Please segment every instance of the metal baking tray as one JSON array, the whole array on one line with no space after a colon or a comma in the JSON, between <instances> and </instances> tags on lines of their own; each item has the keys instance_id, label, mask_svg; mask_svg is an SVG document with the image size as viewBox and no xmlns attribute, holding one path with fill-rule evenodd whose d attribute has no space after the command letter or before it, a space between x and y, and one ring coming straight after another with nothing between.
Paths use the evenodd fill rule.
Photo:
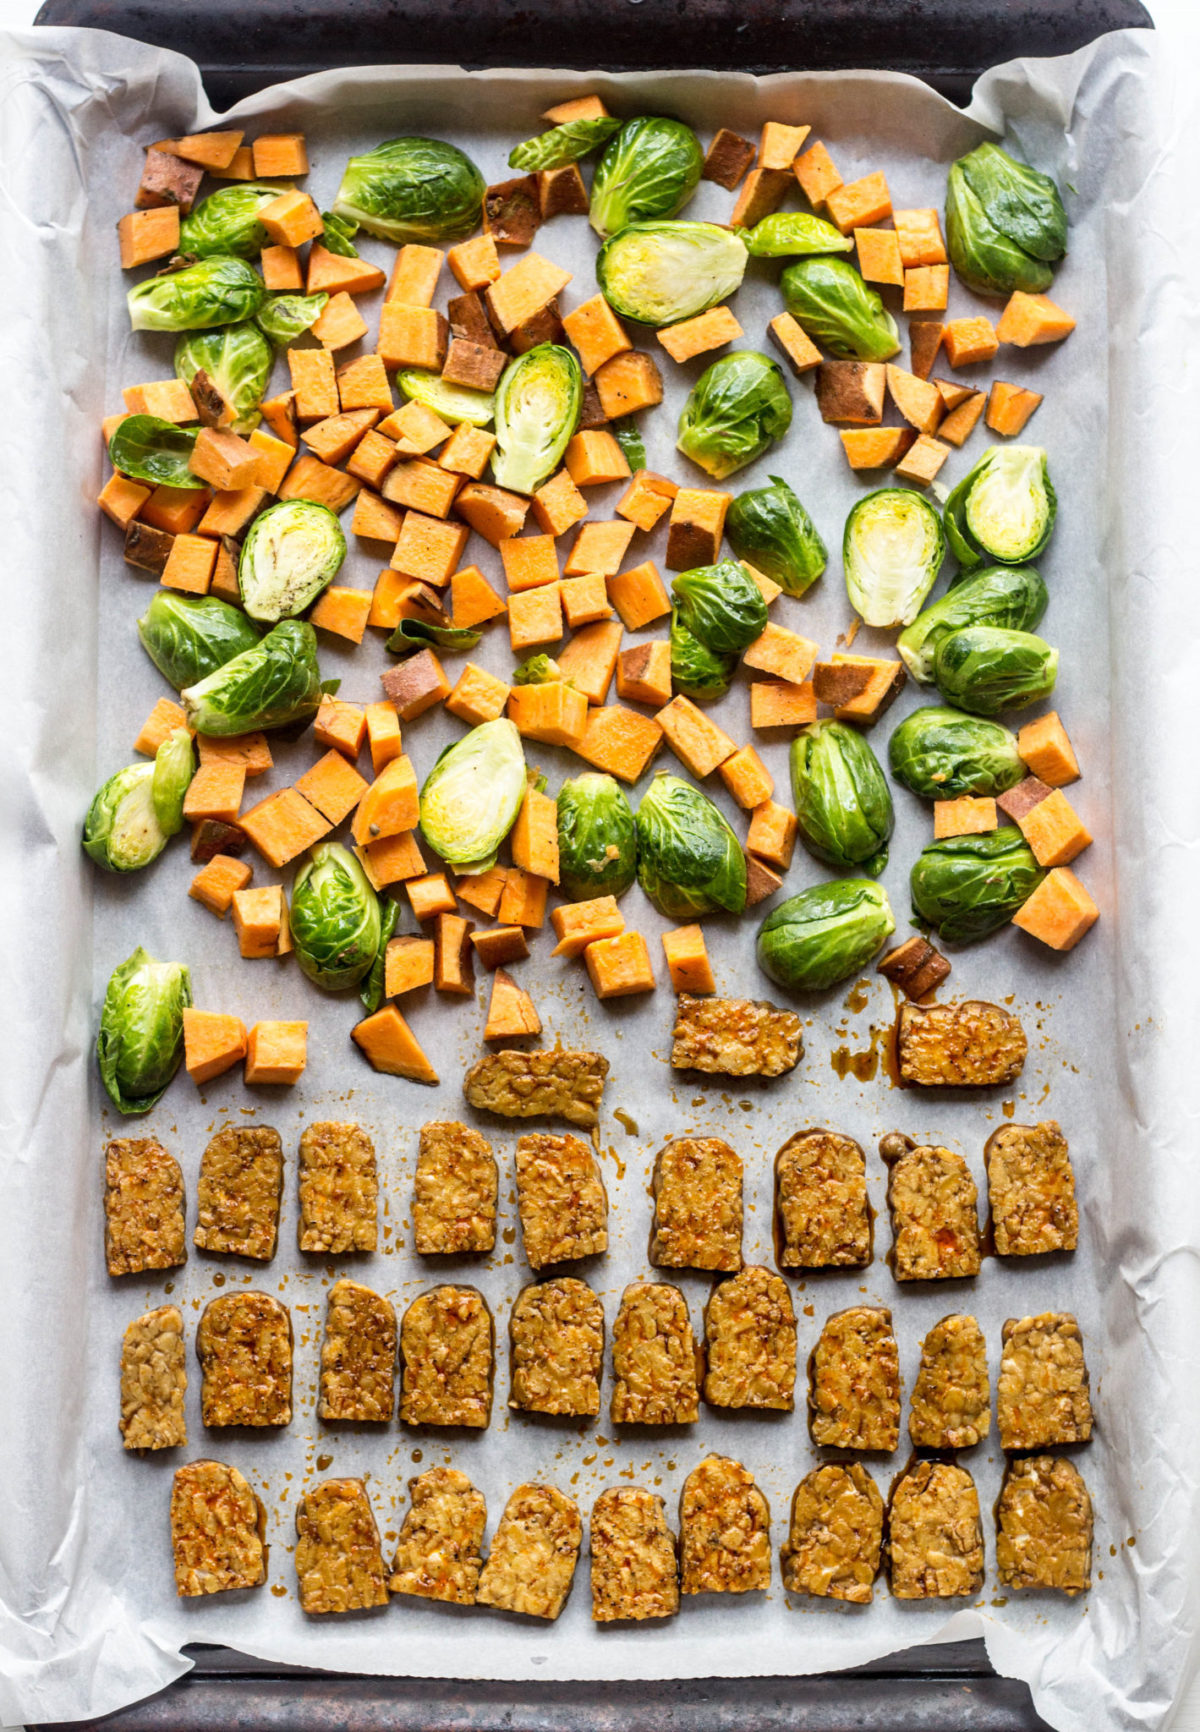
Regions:
<instances>
[{"instance_id":1,"label":"metal baking tray","mask_svg":"<svg viewBox=\"0 0 1200 1732\"><path fill-rule=\"evenodd\" d=\"M1110 30L1154 27L1140 0L819 0L686 0L682 37L679 0L339 0L128 0L45 0L34 23L103 29L182 53L197 62L211 103L219 110L268 85L329 68L377 63L461 64L470 69L529 65L616 71L715 66L761 74L800 66L816 72L849 67L909 72L961 105L986 67L1015 57L1070 54ZM651 1732L958 1732L1048 1732L1023 1682L999 1677L989 1665L982 1640L908 1649L852 1671L802 1677L626 1683L524 1684L385 1678L275 1665L202 1643L185 1649L195 1669L163 1691L118 1713L72 1725L76 1732L276 1732Z\"/></svg>"}]
</instances>

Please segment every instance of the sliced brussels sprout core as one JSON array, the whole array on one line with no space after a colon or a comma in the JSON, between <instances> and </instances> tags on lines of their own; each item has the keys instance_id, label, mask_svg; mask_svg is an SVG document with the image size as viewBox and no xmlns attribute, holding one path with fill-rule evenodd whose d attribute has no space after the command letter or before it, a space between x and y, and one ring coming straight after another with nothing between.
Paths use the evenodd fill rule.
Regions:
<instances>
[{"instance_id":1,"label":"sliced brussels sprout core","mask_svg":"<svg viewBox=\"0 0 1200 1732\"><path fill-rule=\"evenodd\" d=\"M190 470L189 463L196 443L197 433L151 415L137 414L125 417L111 435L108 446L109 457L115 469L131 479L183 489L200 489L206 484Z\"/></svg>"},{"instance_id":2,"label":"sliced brussels sprout core","mask_svg":"<svg viewBox=\"0 0 1200 1732\"><path fill-rule=\"evenodd\" d=\"M169 837L179 832L184 822L184 800L194 774L194 763L192 739L188 729L181 727L173 730L160 745L154 759L151 791L156 816L165 836Z\"/></svg>"},{"instance_id":3,"label":"sliced brussels sprout core","mask_svg":"<svg viewBox=\"0 0 1200 1732\"><path fill-rule=\"evenodd\" d=\"M928 845L911 868L910 884L914 918L933 928L946 943L969 943L981 939L1008 922L1046 876L1018 828L1005 826L988 833L947 838Z\"/></svg>"},{"instance_id":4,"label":"sliced brussels sprout core","mask_svg":"<svg viewBox=\"0 0 1200 1732\"><path fill-rule=\"evenodd\" d=\"M853 727L830 718L809 724L793 739L790 751L791 784L800 838L814 857L842 871L860 870L877 878L887 864L888 844L894 825L893 803L885 776L866 738Z\"/></svg>"},{"instance_id":5,"label":"sliced brussels sprout core","mask_svg":"<svg viewBox=\"0 0 1200 1732\"><path fill-rule=\"evenodd\" d=\"M797 212L776 212L763 218L751 228L740 231L750 255L756 257L827 255L852 252L854 248L853 237L843 235L834 224L812 214Z\"/></svg>"},{"instance_id":6,"label":"sliced brussels sprout core","mask_svg":"<svg viewBox=\"0 0 1200 1732\"><path fill-rule=\"evenodd\" d=\"M799 259L783 271L780 281L785 306L813 341L835 357L874 361L885 361L900 351L897 325L877 293L869 288L857 270L844 259L824 256Z\"/></svg>"},{"instance_id":7,"label":"sliced brussels sprout core","mask_svg":"<svg viewBox=\"0 0 1200 1732\"><path fill-rule=\"evenodd\" d=\"M1027 773L1019 752L1016 737L1000 723L965 714L957 709L933 705L916 709L894 729L889 742L889 761L893 775L913 792L928 799L947 799L965 795L995 796L1015 786Z\"/></svg>"},{"instance_id":8,"label":"sliced brussels sprout core","mask_svg":"<svg viewBox=\"0 0 1200 1732\"><path fill-rule=\"evenodd\" d=\"M1058 503L1050 480L1045 450L1034 446L1009 445L993 447L955 488L947 502L947 519L966 546L967 558L954 549L962 564L978 565L986 555L999 563L1020 564L1037 556L1050 540Z\"/></svg>"},{"instance_id":9,"label":"sliced brussels sprout core","mask_svg":"<svg viewBox=\"0 0 1200 1732\"><path fill-rule=\"evenodd\" d=\"M294 293L270 294L256 315L257 324L272 343L283 348L296 340L316 322L329 300L328 294L322 291L309 295Z\"/></svg>"},{"instance_id":10,"label":"sliced brussels sprout core","mask_svg":"<svg viewBox=\"0 0 1200 1732\"><path fill-rule=\"evenodd\" d=\"M148 762L124 768L108 779L94 796L85 819L82 838L84 850L94 862L109 871L124 872L139 870L150 864L165 847L168 836L159 819L154 797L155 764Z\"/></svg>"},{"instance_id":11,"label":"sliced brussels sprout core","mask_svg":"<svg viewBox=\"0 0 1200 1732\"><path fill-rule=\"evenodd\" d=\"M601 246L596 263L597 281L606 300L620 316L654 327L675 323L705 311L732 295L741 285L749 256L743 240L733 231L709 222L636 222L615 234Z\"/></svg>"},{"instance_id":12,"label":"sliced brussels sprout core","mask_svg":"<svg viewBox=\"0 0 1200 1732\"><path fill-rule=\"evenodd\" d=\"M581 160L610 139L621 127L621 120L610 116L596 116L564 123L518 145L510 153L507 165L523 175L563 167Z\"/></svg>"},{"instance_id":13,"label":"sliced brussels sprout core","mask_svg":"<svg viewBox=\"0 0 1200 1732\"><path fill-rule=\"evenodd\" d=\"M200 734L223 737L287 726L313 717L319 706L322 690L315 629L305 622L287 619L274 627L256 646L236 656L204 678L181 691L180 697L190 725Z\"/></svg>"},{"instance_id":14,"label":"sliced brussels sprout core","mask_svg":"<svg viewBox=\"0 0 1200 1732\"><path fill-rule=\"evenodd\" d=\"M597 772L588 772L563 783L556 798L561 890L572 902L608 895L618 897L630 888L636 876L637 848L634 816L624 792L613 777Z\"/></svg>"},{"instance_id":15,"label":"sliced brussels sprout core","mask_svg":"<svg viewBox=\"0 0 1200 1732\"><path fill-rule=\"evenodd\" d=\"M118 1111L127 1115L148 1112L162 1096L183 1059L183 1011L192 1005L190 974L185 964L158 961L140 946L110 976L101 1013L96 1050L102 1082Z\"/></svg>"},{"instance_id":16,"label":"sliced brussels sprout core","mask_svg":"<svg viewBox=\"0 0 1200 1732\"><path fill-rule=\"evenodd\" d=\"M304 975L325 991L341 991L357 986L372 969L380 948L382 918L379 898L354 855L335 842L316 846L295 877L290 904L289 922L296 958Z\"/></svg>"},{"instance_id":17,"label":"sliced brussels sprout core","mask_svg":"<svg viewBox=\"0 0 1200 1732\"><path fill-rule=\"evenodd\" d=\"M884 488L863 497L853 507L846 521L843 543L844 576L850 603L868 625L887 629L913 622L938 577L947 549L939 513L924 496L911 489Z\"/></svg>"},{"instance_id":18,"label":"sliced brussels sprout core","mask_svg":"<svg viewBox=\"0 0 1200 1732\"><path fill-rule=\"evenodd\" d=\"M333 215L359 224L368 234L398 243L415 242L438 245L467 238L480 224L485 181L475 164L453 144L416 136L407 136L383 142L369 152L349 159L333 209Z\"/></svg>"},{"instance_id":19,"label":"sliced brussels sprout core","mask_svg":"<svg viewBox=\"0 0 1200 1732\"><path fill-rule=\"evenodd\" d=\"M642 116L629 120L609 142L596 169L591 190L589 220L596 233L604 239L636 222L673 218L693 194L701 176L704 154L695 133L683 122L666 117Z\"/></svg>"},{"instance_id":20,"label":"sliced brussels sprout core","mask_svg":"<svg viewBox=\"0 0 1200 1732\"><path fill-rule=\"evenodd\" d=\"M555 344L540 344L510 362L499 380L494 402L496 444L492 457L492 472L496 485L530 495L555 472L578 422L583 392L582 372L574 352Z\"/></svg>"},{"instance_id":21,"label":"sliced brussels sprout core","mask_svg":"<svg viewBox=\"0 0 1200 1732\"><path fill-rule=\"evenodd\" d=\"M845 879L812 887L778 905L764 920L757 935L757 956L760 967L776 984L793 991L822 991L859 973L881 948L896 926L885 890L870 880Z\"/></svg>"},{"instance_id":22,"label":"sliced brussels sprout core","mask_svg":"<svg viewBox=\"0 0 1200 1732\"><path fill-rule=\"evenodd\" d=\"M251 618L273 623L300 614L335 577L346 556L346 541L337 518L328 508L309 500L283 500L263 511L252 523L243 543L238 566L238 579L245 611Z\"/></svg>"},{"instance_id":23,"label":"sliced brussels sprout core","mask_svg":"<svg viewBox=\"0 0 1200 1732\"><path fill-rule=\"evenodd\" d=\"M174 366L177 377L191 387L198 371L206 374L235 415L231 430L240 434L252 431L260 422L259 406L265 393L273 362L272 348L255 322L243 321L217 330L186 333L177 342L174 354Z\"/></svg>"},{"instance_id":24,"label":"sliced brussels sprout core","mask_svg":"<svg viewBox=\"0 0 1200 1732\"><path fill-rule=\"evenodd\" d=\"M259 642L259 633L240 610L214 596L195 596L159 588L137 626L140 642L157 669L176 690L192 685Z\"/></svg>"},{"instance_id":25,"label":"sliced brussels sprout core","mask_svg":"<svg viewBox=\"0 0 1200 1732\"><path fill-rule=\"evenodd\" d=\"M738 656L760 636L768 623L767 605L758 586L738 561L726 559L710 566L694 568L677 575L672 584L672 596L678 621L704 648L719 656Z\"/></svg>"},{"instance_id":26,"label":"sliced brussels sprout core","mask_svg":"<svg viewBox=\"0 0 1200 1732\"><path fill-rule=\"evenodd\" d=\"M680 417L677 447L716 481L739 471L783 437L792 422L792 403L781 369L773 359L749 349L721 357L704 371L692 389Z\"/></svg>"},{"instance_id":27,"label":"sliced brussels sprout core","mask_svg":"<svg viewBox=\"0 0 1200 1732\"><path fill-rule=\"evenodd\" d=\"M279 187L255 183L240 183L222 188L200 201L181 222L179 252L198 256L229 255L250 258L257 256L270 238L258 218L259 211L279 197Z\"/></svg>"},{"instance_id":28,"label":"sliced brussels sprout core","mask_svg":"<svg viewBox=\"0 0 1200 1732\"><path fill-rule=\"evenodd\" d=\"M682 623L677 612L673 610L669 636L671 678L673 690L697 702L717 700L728 691L739 659L734 655L720 655L708 649Z\"/></svg>"},{"instance_id":29,"label":"sliced brussels sprout core","mask_svg":"<svg viewBox=\"0 0 1200 1732\"><path fill-rule=\"evenodd\" d=\"M182 331L220 327L253 318L267 295L262 279L249 262L233 256L221 255L204 258L175 272L147 279L129 290L127 300L132 330Z\"/></svg>"},{"instance_id":30,"label":"sliced brussels sprout core","mask_svg":"<svg viewBox=\"0 0 1200 1732\"><path fill-rule=\"evenodd\" d=\"M1011 709L1020 709L1049 696L1055 687L1059 652L1033 633L988 626L974 626L951 633L940 642L935 657L935 679L940 693L947 702L971 713L989 717Z\"/></svg>"},{"instance_id":31,"label":"sliced brussels sprout core","mask_svg":"<svg viewBox=\"0 0 1200 1732\"><path fill-rule=\"evenodd\" d=\"M492 394L444 382L439 375L418 369L404 369L397 372L395 382L403 397L423 403L453 426L463 422L476 427L484 427L494 419L494 398Z\"/></svg>"},{"instance_id":32,"label":"sliced brussels sprout core","mask_svg":"<svg viewBox=\"0 0 1200 1732\"><path fill-rule=\"evenodd\" d=\"M424 784L420 796L420 828L427 842L442 858L462 872L483 871L494 863L499 846L516 820L528 784L521 738L513 721L503 717L476 727L440 755Z\"/></svg>"},{"instance_id":33,"label":"sliced brussels sprout core","mask_svg":"<svg viewBox=\"0 0 1200 1732\"><path fill-rule=\"evenodd\" d=\"M995 566L985 568L962 578L940 599L925 608L897 640L897 650L909 671L921 684L934 681L934 660L939 643L952 632L974 625L991 625L1031 632L1040 622L1049 600L1044 580L1033 566Z\"/></svg>"},{"instance_id":34,"label":"sliced brussels sprout core","mask_svg":"<svg viewBox=\"0 0 1200 1732\"><path fill-rule=\"evenodd\" d=\"M657 909L669 919L691 919L721 910L739 914L745 907L747 886L745 857L735 835L718 809L704 794L683 779L663 773L656 776L641 800L636 817L637 873L639 885Z\"/></svg>"},{"instance_id":35,"label":"sliced brussels sprout core","mask_svg":"<svg viewBox=\"0 0 1200 1732\"><path fill-rule=\"evenodd\" d=\"M802 596L825 571L828 556L825 544L793 489L781 477L771 476L770 485L747 491L734 498L726 517L725 534L735 554L793 596Z\"/></svg>"}]
</instances>

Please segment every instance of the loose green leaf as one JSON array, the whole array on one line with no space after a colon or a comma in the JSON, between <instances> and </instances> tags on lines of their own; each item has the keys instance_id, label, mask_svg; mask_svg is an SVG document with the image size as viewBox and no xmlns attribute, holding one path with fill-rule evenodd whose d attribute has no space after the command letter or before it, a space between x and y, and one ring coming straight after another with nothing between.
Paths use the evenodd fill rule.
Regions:
<instances>
[{"instance_id":1,"label":"loose green leaf","mask_svg":"<svg viewBox=\"0 0 1200 1732\"><path fill-rule=\"evenodd\" d=\"M481 641L482 633L480 629L437 624L410 617L402 619L387 641L385 646L389 652L404 658L432 645L448 651L466 651L474 648Z\"/></svg>"},{"instance_id":2,"label":"loose green leaf","mask_svg":"<svg viewBox=\"0 0 1200 1732\"><path fill-rule=\"evenodd\" d=\"M613 136L621 128L621 121L615 117L600 116L564 123L518 145L509 154L508 165L520 173L525 174L560 168L581 160Z\"/></svg>"},{"instance_id":3,"label":"loose green leaf","mask_svg":"<svg viewBox=\"0 0 1200 1732\"><path fill-rule=\"evenodd\" d=\"M854 245L853 238L842 234L832 223L811 214L796 212L776 212L761 219L754 227L740 231L750 255L756 257L827 255L852 252Z\"/></svg>"},{"instance_id":4,"label":"loose green leaf","mask_svg":"<svg viewBox=\"0 0 1200 1732\"><path fill-rule=\"evenodd\" d=\"M188 468L198 433L150 415L134 414L123 419L110 438L108 448L109 456L114 468L131 479L183 489L200 489L206 484Z\"/></svg>"},{"instance_id":5,"label":"loose green leaf","mask_svg":"<svg viewBox=\"0 0 1200 1732\"><path fill-rule=\"evenodd\" d=\"M359 222L328 212L321 212L324 227L321 242L328 252L339 256L358 259L360 255L353 244L353 240L359 229Z\"/></svg>"},{"instance_id":6,"label":"loose green leaf","mask_svg":"<svg viewBox=\"0 0 1200 1732\"><path fill-rule=\"evenodd\" d=\"M399 905L389 897L382 900L381 922L379 943L372 966L363 983L360 993L360 999L368 1014L373 1014L380 1009L385 995L386 973L386 955L388 943L394 932L399 918Z\"/></svg>"},{"instance_id":7,"label":"loose green leaf","mask_svg":"<svg viewBox=\"0 0 1200 1732\"><path fill-rule=\"evenodd\" d=\"M621 417L610 424L610 429L625 456L631 470L635 473L648 467L646 448L640 429L633 417Z\"/></svg>"}]
</instances>

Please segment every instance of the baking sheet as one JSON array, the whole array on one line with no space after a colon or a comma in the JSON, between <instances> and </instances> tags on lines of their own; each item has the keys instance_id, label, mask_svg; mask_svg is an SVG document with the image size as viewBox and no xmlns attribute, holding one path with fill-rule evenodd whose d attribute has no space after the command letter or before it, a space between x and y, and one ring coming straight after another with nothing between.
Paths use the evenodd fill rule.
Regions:
<instances>
[{"instance_id":1,"label":"baking sheet","mask_svg":"<svg viewBox=\"0 0 1200 1732\"><path fill-rule=\"evenodd\" d=\"M1070 343L1039 355L1001 351L998 372L1047 394L1028 435L1049 448L1060 518L1042 565L1053 596L1043 629L1065 652L1056 696L1086 772L1073 797L1097 840L1079 865L1105 916L1077 953L1056 959L1011 930L954 957L953 995L1013 999L1031 1035L1030 1060L1012 1096L923 1098L838 1071L838 1053L878 1054L893 998L878 976L804 1003L806 1059L776 1085L678 1079L666 1066L673 1004L664 976L654 996L598 1008L577 965L550 962L546 940L516 972L538 1002L549 1041L599 1045L613 1061L599 1136L611 1205L609 1254L586 1269L612 1324L622 1286L647 1272L648 1172L661 1141L686 1130L726 1136L746 1158L746 1260L771 1262L771 1158L786 1136L810 1123L830 1123L863 1143L879 1222L872 1268L796 1283L801 1373L797 1414L762 1418L714 1414L669 1435L508 1415L505 1340L509 1304L524 1282L511 1168L518 1126L487 1127L502 1168L500 1241L486 1264L423 1265L409 1252L408 1203L420 1123L465 1116L460 1073L480 1052L485 1003L416 1002L409 1018L444 1080L436 1091L373 1075L348 1042L357 1004L318 995L291 964L242 962L232 932L184 895L193 870L182 842L128 883L95 875L76 848L80 814L164 688L132 629L154 589L122 562L118 537L91 504L104 474L96 428L126 385L170 374L171 336L129 335L111 227L130 203L143 142L212 123L193 65L104 33L54 30L12 39L0 109L16 416L4 422L11 725L4 767L5 1036L0 1092L7 1188L0 1224L0 1484L0 1713L6 1722L96 1715L148 1693L187 1669L183 1643L214 1640L278 1662L439 1677L598 1679L797 1673L849 1666L910 1644L983 1634L998 1670L1028 1679L1039 1711L1056 1727L1159 1727L1182 1686L1195 1622L1197 1205L1188 1170L1194 1108L1191 1001L1176 915L1197 833L1196 770L1170 742L1197 674L1168 484L1184 453L1163 433L1182 406L1196 330L1160 192L1153 39L1128 32L1061 61L1015 63L986 75L966 116L913 80L892 76L586 75L373 68L330 73L258 94L235 111L252 131L299 126L309 135L314 196L327 207L348 152L422 128L465 144L491 181L549 100L598 87L624 114L667 107L709 134L721 123L751 133L764 117L811 121L847 178L884 167L897 205L942 204L946 164L994 128L1066 186L1073 245L1053 292L1080 320ZM794 1485L817 1459L803 1423L803 1365L826 1315L859 1300L892 1306L907 1397L924 1333L947 1310L972 1310L985 1328L994 1378L1004 1317L1064 1308L1080 1317L1093 1381L1098 1434L1077 1456L1096 1503L1096 1582L1073 1604L998 1591L990 1514L1004 1465L994 1439L965 1454L984 1508L989 1576L977 1605L895 1604L881 1584L869 1609L788 1598L775 1575L769 1595L694 1601L662 1626L593 1629L585 1565L556 1626L408 1602L338 1621L305 1620L294 1595L292 1517L299 1492L329 1474L366 1476L382 1531L396 1533L409 1475L446 1460L466 1470L488 1496L490 1537L509 1491L524 1477L549 1476L588 1509L605 1484L643 1482L674 1503L689 1468L714 1449L745 1461L770 1499L777 1548ZM983 1192L982 1145L1010 1108L1018 1121L1054 1115L1070 1137L1083 1215L1079 1252L1026 1270L988 1261L978 1281L900 1290L891 1280L878 1136L894 1128L962 1150ZM484 1435L319 1427L313 1409L326 1290L343 1271L405 1303L441 1278L477 1280L498 1319L496 1408ZM278 1126L289 1155L280 1251L266 1271L199 1255L160 1281L108 1282L102 1260L101 1150L108 1135L156 1133L181 1160L193 1205L200 1153L213 1129L249 1117ZM188 1326L190 1457L210 1453L241 1467L266 1501L272 1550L267 1589L200 1602L174 1601L165 1515L174 1460L126 1457L116 1429L118 1353L125 1323L170 1294ZM197 1004L243 1016L309 1019L309 1067L296 1090L245 1090L236 1071L197 1093L184 1075L147 1118L121 1122L109 1109L90 1058L96 1011L111 968L137 944L190 963ZM282 1435L203 1434L192 1343L203 1303L240 1284L280 1293L296 1324L296 1419ZM375 1136L384 1198L382 1251L327 1268L295 1252L295 1147L305 1122L355 1117ZM736 478L739 489L779 472L796 486L833 551L828 575L802 602L780 597L772 615L831 648L850 621L836 547L856 483L804 384L792 384L796 418L784 444ZM706 925L720 990L760 995L751 916ZM927 808L897 788L897 831L884 881L905 933L907 869L930 833ZM594 245L582 219L556 220L534 244L576 271L569 305L591 294ZM651 467L684 472L670 446L677 408L702 362L678 370L664 357L668 405L643 419ZM376 636L357 653L321 645L322 670L366 702L388 660ZM773 266L753 264L735 306L751 347L779 306ZM459 724L433 713L405 731L420 776ZM314 756L310 742L283 748L253 798L293 780ZM750 738L745 677L714 712L735 739ZM658 959L663 923L635 889L623 907ZM501 674L513 665L502 626L471 655ZM579 762L549 747L530 748L555 789ZM730 196L704 184L687 214L724 218ZM357 548L341 581L368 587L381 560ZM785 883L791 894L825 874L800 850ZM942 472L951 485L984 449L980 433ZM679 1273L697 1328L708 1278ZM787 748L755 741L785 791ZM905 1447L869 1467L885 1493ZM909 688L872 743L924 696ZM610 514L616 489L590 494L592 517ZM718 785L708 790L740 829L744 822ZM956 283L951 315L974 305Z\"/></svg>"}]
</instances>

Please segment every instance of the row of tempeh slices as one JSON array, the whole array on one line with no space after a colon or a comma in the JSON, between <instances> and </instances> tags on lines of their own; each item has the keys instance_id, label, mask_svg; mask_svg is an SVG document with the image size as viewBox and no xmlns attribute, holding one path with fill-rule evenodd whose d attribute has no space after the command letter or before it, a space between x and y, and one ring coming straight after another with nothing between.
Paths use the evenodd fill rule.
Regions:
<instances>
[{"instance_id":1,"label":"row of tempeh slices","mask_svg":"<svg viewBox=\"0 0 1200 1732\"><path fill-rule=\"evenodd\" d=\"M301 1608L314 1615L387 1605L390 1593L460 1604L479 1604L550 1620L559 1617L570 1591L584 1535L575 1500L549 1484L523 1483L510 1496L484 1562L485 1499L462 1472L439 1466L410 1481L410 1501L389 1572L365 1484L359 1479L329 1479L302 1495L297 1508L295 1561ZM783 1585L789 1592L867 1603L883 1563L896 1599L975 1596L984 1582L984 1544L978 1493L964 1467L939 1461L916 1461L895 1480L886 1510L879 1490L860 1462L827 1462L810 1472L794 1491L788 1535L779 1552ZM605 1489L593 1505L590 1534L592 1618L598 1622L663 1618L677 1612L681 1594L761 1592L771 1585L770 1513L766 1499L743 1464L715 1454L702 1461L683 1482L677 1543L661 1495L636 1485ZM1067 1458L1036 1454L1008 1463L996 1512L996 1564L1001 1586L1082 1592L1090 1585L1092 1510L1085 1482ZM265 1510L250 1485L234 1467L202 1459L177 1470L170 1506L176 1586L181 1597L259 1586L266 1578Z\"/></svg>"},{"instance_id":2,"label":"row of tempeh slices","mask_svg":"<svg viewBox=\"0 0 1200 1732\"><path fill-rule=\"evenodd\" d=\"M862 1267L871 1262L873 1237L865 1158L859 1143L839 1133L814 1128L789 1137L775 1163L775 1209L781 1268ZM975 1182L962 1155L891 1133L879 1145L890 1170L888 1198L893 1228L892 1271L898 1281L977 1276L983 1255ZM681 1137L668 1142L655 1160L650 1261L657 1266L735 1272L742 1264L744 1165L738 1153L720 1138ZM1073 1174L1066 1140L1054 1120L1034 1126L1003 1125L988 1141L985 1156L994 1246L1000 1255L1028 1255L1075 1249L1078 1227ZM525 1256L534 1270L604 1252L608 1243L608 1197L592 1147L572 1135L529 1134L518 1139L515 1162L519 1219ZM210 1140L201 1162L195 1244L202 1250L268 1261L276 1249L285 1162L280 1135L269 1126L226 1126ZM490 1144L476 1129L451 1121L422 1126L412 1201L415 1248L420 1255L483 1253L495 1246L499 1171ZM106 1249L110 1275L176 1266L186 1260L184 1182L178 1163L154 1139L117 1139L106 1148ZM300 1249L322 1255L377 1250L378 1175L374 1143L359 1125L327 1122L307 1126L299 1142Z\"/></svg>"},{"instance_id":3,"label":"row of tempeh slices","mask_svg":"<svg viewBox=\"0 0 1200 1732\"><path fill-rule=\"evenodd\" d=\"M717 1408L794 1411L798 1330L787 1283L766 1267L749 1266L717 1286L705 1310L705 1342L699 1350L681 1290L667 1284L636 1282L625 1288L613 1332L611 1419L617 1424L686 1425L699 1419L700 1399ZM487 1428L491 1417L494 1375L493 1319L482 1296L475 1288L440 1285L411 1302L398 1329L391 1301L355 1282L342 1278L331 1288L320 1366L318 1416L322 1421L388 1424L396 1410L397 1346L400 1364L399 1418L403 1424ZM900 1441L901 1393L898 1346L887 1309L859 1304L828 1316L809 1360L808 1421L814 1444L841 1449L891 1453ZM195 1345L202 1369L201 1414L207 1428L286 1426L292 1419L293 1348L290 1313L280 1300L247 1290L218 1297L201 1316ZM561 1278L523 1288L512 1307L510 1408L559 1416L598 1416L605 1333L602 1302L583 1281ZM1069 1314L1049 1313L1005 1323L995 1412L1002 1449L1022 1451L1087 1442L1092 1428L1089 1379L1079 1326ZM991 1392L985 1339L974 1317L954 1313L935 1324L924 1339L910 1406L909 1433L915 1447L940 1451L975 1447L992 1429ZM166 1449L186 1444L186 1365L182 1313L168 1305L141 1316L126 1329L122 1359L120 1424L127 1449Z\"/></svg>"}]
</instances>

